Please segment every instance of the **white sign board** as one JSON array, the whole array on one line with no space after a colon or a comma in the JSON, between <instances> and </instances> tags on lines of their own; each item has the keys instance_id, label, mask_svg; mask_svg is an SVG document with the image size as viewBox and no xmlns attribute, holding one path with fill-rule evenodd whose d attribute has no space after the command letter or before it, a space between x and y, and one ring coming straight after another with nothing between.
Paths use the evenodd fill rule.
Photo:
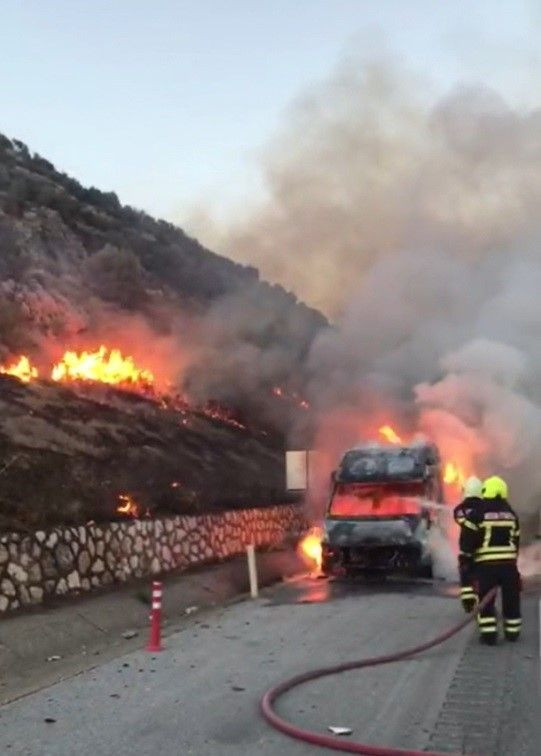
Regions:
<instances>
[{"instance_id":1,"label":"white sign board","mask_svg":"<svg viewBox=\"0 0 541 756\"><path fill-rule=\"evenodd\" d=\"M286 490L291 491L306 490L308 486L308 452L305 450L298 450L294 451L286 451Z\"/></svg>"}]
</instances>

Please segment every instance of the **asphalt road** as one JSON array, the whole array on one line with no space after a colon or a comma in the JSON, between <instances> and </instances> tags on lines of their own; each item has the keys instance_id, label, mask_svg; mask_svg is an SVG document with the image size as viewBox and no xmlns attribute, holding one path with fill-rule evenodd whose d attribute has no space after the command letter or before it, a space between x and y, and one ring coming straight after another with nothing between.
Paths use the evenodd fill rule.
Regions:
<instances>
[{"instance_id":1,"label":"asphalt road","mask_svg":"<svg viewBox=\"0 0 541 756\"><path fill-rule=\"evenodd\" d=\"M143 651L133 652L0 708L0 753L43 755L179 755L226 756L325 753L274 732L258 715L258 700L264 691L279 680L310 668L398 650L432 637L462 617L453 593L427 585L390 584L385 586L365 584L348 585L306 580L270 588L260 599L209 610L166 640L166 650L153 656ZM472 629L414 660L345 674L309 684L287 695L279 706L280 712L301 725L324 733L329 725L351 727L354 740L389 746L492 754L496 756L533 756L539 753L538 712L538 598L527 603L526 638L519 644L487 648L478 646ZM472 726L472 710L480 696L483 706ZM520 720L521 741L512 728Z\"/></svg>"}]
</instances>

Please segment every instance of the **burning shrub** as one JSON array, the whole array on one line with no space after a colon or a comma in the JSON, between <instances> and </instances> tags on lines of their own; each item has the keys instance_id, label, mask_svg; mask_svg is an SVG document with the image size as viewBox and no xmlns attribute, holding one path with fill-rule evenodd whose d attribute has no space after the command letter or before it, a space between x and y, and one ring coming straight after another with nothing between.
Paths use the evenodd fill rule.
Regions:
<instances>
[{"instance_id":1,"label":"burning shrub","mask_svg":"<svg viewBox=\"0 0 541 756\"><path fill-rule=\"evenodd\" d=\"M51 376L54 381L61 382L80 381L85 382L89 381L115 385L124 388L135 388L143 391L151 389L154 383L154 376L150 371L138 368L131 356L124 357L118 348L109 350L106 346L102 345L93 352L84 351L80 353L73 351L66 351L60 362L53 367Z\"/></svg>"},{"instance_id":2,"label":"burning shrub","mask_svg":"<svg viewBox=\"0 0 541 756\"><path fill-rule=\"evenodd\" d=\"M116 513L127 517L136 518L140 517L140 506L130 494L119 494L118 499L118 504L116 508Z\"/></svg>"},{"instance_id":3,"label":"burning shrub","mask_svg":"<svg viewBox=\"0 0 541 756\"><path fill-rule=\"evenodd\" d=\"M0 374L10 375L17 378L24 383L26 383L38 377L38 370L30 362L29 358L25 356L21 356L18 360L6 365L0 367Z\"/></svg>"}]
</instances>

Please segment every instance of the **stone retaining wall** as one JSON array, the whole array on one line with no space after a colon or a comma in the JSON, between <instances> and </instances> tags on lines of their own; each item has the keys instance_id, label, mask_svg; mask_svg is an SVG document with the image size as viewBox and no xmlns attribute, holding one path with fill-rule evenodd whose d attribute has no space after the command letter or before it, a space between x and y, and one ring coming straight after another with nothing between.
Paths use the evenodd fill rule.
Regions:
<instances>
[{"instance_id":1,"label":"stone retaining wall","mask_svg":"<svg viewBox=\"0 0 541 756\"><path fill-rule=\"evenodd\" d=\"M261 547L275 547L281 545L288 535L297 535L303 529L303 517L300 509L293 504L260 509L240 510L201 516L180 516L151 520L134 520L98 525L56 528L31 534L5 533L0 535L0 613L45 601L48 597L85 592L113 584L224 559L242 553L249 542Z\"/></svg>"}]
</instances>

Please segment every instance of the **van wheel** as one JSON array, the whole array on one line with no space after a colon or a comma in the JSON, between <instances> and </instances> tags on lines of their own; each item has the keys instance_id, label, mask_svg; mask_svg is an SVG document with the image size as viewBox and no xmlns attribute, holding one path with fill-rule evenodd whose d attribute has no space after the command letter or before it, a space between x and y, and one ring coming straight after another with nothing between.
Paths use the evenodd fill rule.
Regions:
<instances>
[{"instance_id":1,"label":"van wheel","mask_svg":"<svg viewBox=\"0 0 541 756\"><path fill-rule=\"evenodd\" d=\"M332 562L329 560L324 559L322 560L321 569L321 573L326 577L332 577L334 573Z\"/></svg>"},{"instance_id":2,"label":"van wheel","mask_svg":"<svg viewBox=\"0 0 541 756\"><path fill-rule=\"evenodd\" d=\"M433 567L431 562L429 563L420 565L415 572L416 576L420 578L429 579L433 579Z\"/></svg>"}]
</instances>

